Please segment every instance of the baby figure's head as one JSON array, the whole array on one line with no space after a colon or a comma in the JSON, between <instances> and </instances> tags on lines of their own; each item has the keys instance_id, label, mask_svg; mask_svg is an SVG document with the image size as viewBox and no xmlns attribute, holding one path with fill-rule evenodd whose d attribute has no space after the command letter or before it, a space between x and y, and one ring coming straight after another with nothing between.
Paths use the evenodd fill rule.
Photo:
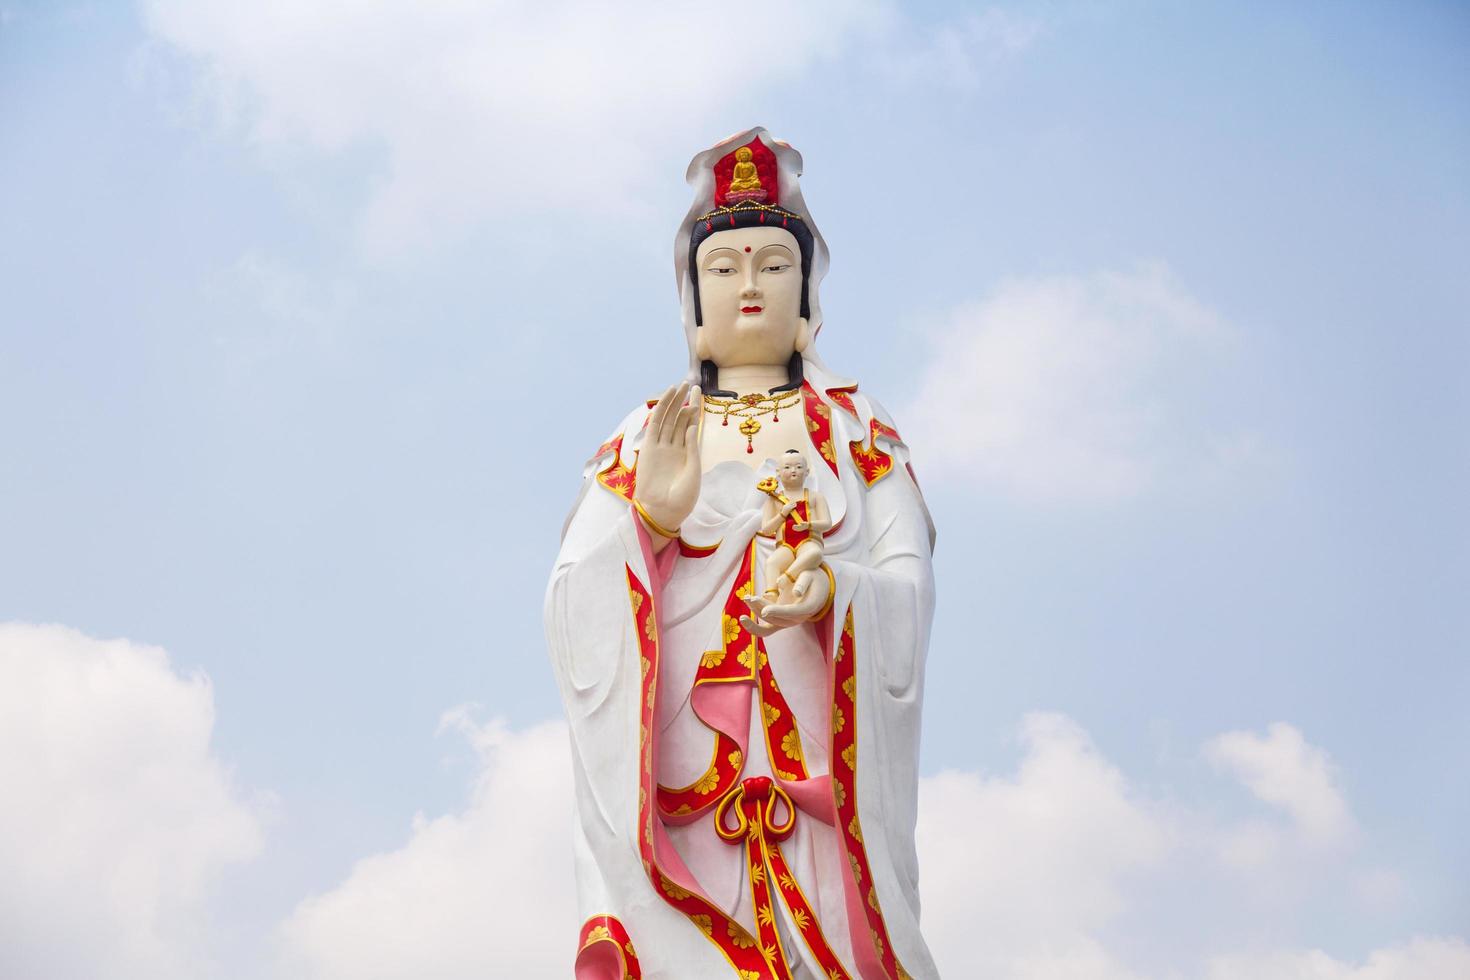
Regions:
<instances>
[{"instance_id":1,"label":"baby figure's head","mask_svg":"<svg viewBox=\"0 0 1470 980\"><path fill-rule=\"evenodd\" d=\"M777 474L784 488L789 491L799 490L803 487L808 471L807 463L803 455L797 450L792 449L783 454L777 462Z\"/></svg>"}]
</instances>

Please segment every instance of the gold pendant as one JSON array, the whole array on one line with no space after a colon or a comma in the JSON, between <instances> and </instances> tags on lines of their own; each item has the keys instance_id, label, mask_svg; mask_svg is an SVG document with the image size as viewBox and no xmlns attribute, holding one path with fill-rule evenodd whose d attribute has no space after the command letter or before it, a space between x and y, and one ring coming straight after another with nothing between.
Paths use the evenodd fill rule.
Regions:
<instances>
[{"instance_id":1,"label":"gold pendant","mask_svg":"<svg viewBox=\"0 0 1470 980\"><path fill-rule=\"evenodd\" d=\"M761 430L761 423L754 418L746 418L739 424L739 431L743 434L747 436L747 454L753 454L753 436Z\"/></svg>"}]
</instances>

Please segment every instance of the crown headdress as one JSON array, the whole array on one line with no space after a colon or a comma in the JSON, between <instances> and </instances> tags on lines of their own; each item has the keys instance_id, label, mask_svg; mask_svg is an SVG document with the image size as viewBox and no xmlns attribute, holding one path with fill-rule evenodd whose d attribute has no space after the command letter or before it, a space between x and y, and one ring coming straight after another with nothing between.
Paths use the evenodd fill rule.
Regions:
<instances>
[{"instance_id":1,"label":"crown headdress","mask_svg":"<svg viewBox=\"0 0 1470 980\"><path fill-rule=\"evenodd\" d=\"M738 213L759 212L763 223L769 218L779 218L783 223L792 218L800 219L800 215L779 206L778 161L773 151L757 137L720 158L713 166L714 184L714 208L695 219L706 223L708 231L712 229L715 220L728 217L732 227Z\"/></svg>"}]
</instances>

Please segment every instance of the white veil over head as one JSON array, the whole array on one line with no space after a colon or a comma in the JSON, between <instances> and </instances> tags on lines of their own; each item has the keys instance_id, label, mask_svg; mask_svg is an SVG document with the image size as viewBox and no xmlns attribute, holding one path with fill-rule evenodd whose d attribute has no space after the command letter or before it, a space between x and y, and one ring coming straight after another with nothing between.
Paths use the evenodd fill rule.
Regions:
<instances>
[{"instance_id":1,"label":"white veil over head","mask_svg":"<svg viewBox=\"0 0 1470 980\"><path fill-rule=\"evenodd\" d=\"M777 178L780 207L798 215L812 235L812 253L807 281L808 319L813 332L813 341L803 353L804 376L819 393L829 387L844 387L853 383L834 375L822 364L815 342L823 322L818 289L829 265L829 251L818 227L805 204L799 181L803 166L801 154L789 144L773 138L764 127L753 127L730 136L695 155L688 166L685 179L695 191L689 211L677 229L674 245L674 264L690 361L689 380L699 382L700 364L696 354L695 289L690 277L690 245L695 223L717 207L715 167L725 157L757 138L774 154L777 162Z\"/></svg>"}]
</instances>

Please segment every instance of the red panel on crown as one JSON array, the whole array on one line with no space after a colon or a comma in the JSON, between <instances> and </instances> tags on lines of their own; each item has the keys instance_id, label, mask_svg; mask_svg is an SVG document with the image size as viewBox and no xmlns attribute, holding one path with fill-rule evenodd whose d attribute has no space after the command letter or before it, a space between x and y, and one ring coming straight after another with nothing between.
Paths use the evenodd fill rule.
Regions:
<instances>
[{"instance_id":1,"label":"red panel on crown","mask_svg":"<svg viewBox=\"0 0 1470 980\"><path fill-rule=\"evenodd\" d=\"M778 164L775 154L756 137L749 143L722 157L714 166L715 184L714 200L717 207L730 206L751 199L771 206L779 203L777 178ZM740 159L748 149L749 161ZM738 165L741 174L735 173ZM732 190L732 181L736 186Z\"/></svg>"}]
</instances>

